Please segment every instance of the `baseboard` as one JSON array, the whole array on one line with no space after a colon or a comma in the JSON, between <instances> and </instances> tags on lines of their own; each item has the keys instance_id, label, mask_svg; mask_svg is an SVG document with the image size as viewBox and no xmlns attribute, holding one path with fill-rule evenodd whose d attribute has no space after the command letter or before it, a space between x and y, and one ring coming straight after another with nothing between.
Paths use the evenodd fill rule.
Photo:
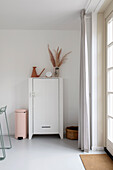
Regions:
<instances>
[{"instance_id":1,"label":"baseboard","mask_svg":"<svg viewBox=\"0 0 113 170\"><path fill-rule=\"evenodd\" d=\"M4 136L7 136L8 134L8 133L3 133ZM9 134L11 136L14 136L16 134Z\"/></svg>"},{"instance_id":2,"label":"baseboard","mask_svg":"<svg viewBox=\"0 0 113 170\"><path fill-rule=\"evenodd\" d=\"M108 148L104 147L104 150L113 161L113 156L111 154L107 149Z\"/></svg>"},{"instance_id":3,"label":"baseboard","mask_svg":"<svg viewBox=\"0 0 113 170\"><path fill-rule=\"evenodd\" d=\"M4 135L3 133L3 136L7 136L9 135L5 133ZM14 134L10 134L10 136L16 136Z\"/></svg>"},{"instance_id":4,"label":"baseboard","mask_svg":"<svg viewBox=\"0 0 113 170\"><path fill-rule=\"evenodd\" d=\"M92 149L94 151L104 151L104 147L98 146L92 146L91 150Z\"/></svg>"}]
</instances>

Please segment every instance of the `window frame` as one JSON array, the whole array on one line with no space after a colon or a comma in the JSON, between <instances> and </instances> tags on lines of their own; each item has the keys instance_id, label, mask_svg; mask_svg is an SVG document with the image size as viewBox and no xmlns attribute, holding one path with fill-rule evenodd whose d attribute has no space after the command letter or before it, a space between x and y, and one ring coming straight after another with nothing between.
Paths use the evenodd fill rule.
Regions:
<instances>
[{"instance_id":1,"label":"window frame","mask_svg":"<svg viewBox=\"0 0 113 170\"><path fill-rule=\"evenodd\" d=\"M109 75L110 71L113 71L113 59L112 62L112 66L108 67L108 54L109 56L108 51L109 47L111 47L111 45L113 49L113 12L112 12L106 20L106 120L107 130L106 128L107 132L107 136L105 137L107 137L106 141L107 145L107 148L112 155L113 155L113 140L112 142L109 138L109 133L108 129L109 131L108 127L109 125L108 121L111 119L113 122L113 115L111 116L109 112L108 114L108 99L109 101L108 97L111 95L113 95L113 87L112 88L111 92L110 90L109 92L108 85L108 76L109 78L108 73ZM111 22L112 22L112 40L109 44L108 41L109 36L108 33L108 23Z\"/></svg>"}]
</instances>

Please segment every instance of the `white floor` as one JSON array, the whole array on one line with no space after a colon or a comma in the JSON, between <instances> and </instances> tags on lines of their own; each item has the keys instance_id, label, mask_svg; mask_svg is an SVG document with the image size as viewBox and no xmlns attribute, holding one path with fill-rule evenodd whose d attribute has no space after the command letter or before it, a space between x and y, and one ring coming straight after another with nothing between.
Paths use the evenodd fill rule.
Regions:
<instances>
[{"instance_id":1,"label":"white floor","mask_svg":"<svg viewBox=\"0 0 113 170\"><path fill-rule=\"evenodd\" d=\"M80 159L79 154L85 154L78 149L77 148L77 141L73 140L75 141L65 139L61 140L58 136L36 136L31 140L26 139L24 140L17 140L12 137L12 141L13 147L12 149L6 151L7 156L5 160L1 161L0 162L0 170L84 170L84 168ZM90 153L94 153L94 152L91 151ZM99 153L100 152L95 152L95 153Z\"/></svg>"}]
</instances>

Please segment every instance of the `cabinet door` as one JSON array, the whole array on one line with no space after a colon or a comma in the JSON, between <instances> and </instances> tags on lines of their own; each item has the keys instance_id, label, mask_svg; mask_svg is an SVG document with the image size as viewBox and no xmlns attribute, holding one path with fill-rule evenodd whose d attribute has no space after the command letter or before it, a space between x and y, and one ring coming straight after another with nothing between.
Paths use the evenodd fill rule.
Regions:
<instances>
[{"instance_id":1,"label":"cabinet door","mask_svg":"<svg viewBox=\"0 0 113 170\"><path fill-rule=\"evenodd\" d=\"M34 79L33 82L33 90L35 95L34 96L34 131L35 134L51 134L58 133L58 79Z\"/></svg>"}]
</instances>

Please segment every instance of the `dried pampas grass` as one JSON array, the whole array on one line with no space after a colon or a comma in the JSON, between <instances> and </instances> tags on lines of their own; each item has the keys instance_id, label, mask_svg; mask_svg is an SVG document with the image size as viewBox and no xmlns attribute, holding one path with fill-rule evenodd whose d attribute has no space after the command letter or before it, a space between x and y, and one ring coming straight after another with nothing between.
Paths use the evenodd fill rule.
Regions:
<instances>
[{"instance_id":1,"label":"dried pampas grass","mask_svg":"<svg viewBox=\"0 0 113 170\"><path fill-rule=\"evenodd\" d=\"M62 58L61 60L62 47L60 50L58 46L57 50L54 50L55 54L55 58L52 52L49 47L49 46L48 44L48 49L50 57L51 62L54 68L55 67L59 67L63 64L64 64L67 58L67 57L71 52L71 51L65 54Z\"/></svg>"},{"instance_id":2,"label":"dried pampas grass","mask_svg":"<svg viewBox=\"0 0 113 170\"><path fill-rule=\"evenodd\" d=\"M72 52L69 52L65 54L62 58L58 65L59 68L62 64L64 64L67 59L67 55L68 55Z\"/></svg>"},{"instance_id":3,"label":"dried pampas grass","mask_svg":"<svg viewBox=\"0 0 113 170\"><path fill-rule=\"evenodd\" d=\"M56 65L55 60L53 55L49 47L49 46L48 44L48 49L50 57L51 62L54 68Z\"/></svg>"}]
</instances>

